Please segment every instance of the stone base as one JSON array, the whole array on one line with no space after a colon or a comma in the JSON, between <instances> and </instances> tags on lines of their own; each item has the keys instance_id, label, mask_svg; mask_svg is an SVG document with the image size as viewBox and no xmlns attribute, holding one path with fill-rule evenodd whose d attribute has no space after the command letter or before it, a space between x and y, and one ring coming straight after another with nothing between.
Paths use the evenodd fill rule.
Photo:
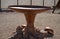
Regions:
<instances>
[{"instance_id":1,"label":"stone base","mask_svg":"<svg viewBox=\"0 0 60 39\"><path fill-rule=\"evenodd\" d=\"M46 36L46 38L50 36L51 37L53 37L54 34L53 33L51 34L48 33L48 30L49 29L45 30L47 29L44 30L47 31L47 32L41 32L40 33L41 30L35 28L35 32L33 33L27 32L26 34L26 29L25 31L26 26L20 26L22 27L18 26L16 29L16 33L15 31L16 34L12 37L8 39L44 39ZM51 32L53 32L52 30Z\"/></svg>"}]
</instances>

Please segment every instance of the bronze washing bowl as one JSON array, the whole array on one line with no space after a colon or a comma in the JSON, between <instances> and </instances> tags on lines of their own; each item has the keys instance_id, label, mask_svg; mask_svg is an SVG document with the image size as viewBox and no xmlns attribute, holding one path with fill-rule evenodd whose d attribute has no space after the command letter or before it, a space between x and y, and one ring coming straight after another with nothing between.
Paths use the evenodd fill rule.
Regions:
<instances>
[{"instance_id":1,"label":"bronze washing bowl","mask_svg":"<svg viewBox=\"0 0 60 39\"><path fill-rule=\"evenodd\" d=\"M39 6L31 5L33 6L29 5L17 5L19 6L15 5L10 6L8 7L13 10L18 12L27 13L31 12L38 13L51 9L50 7L44 6Z\"/></svg>"},{"instance_id":2,"label":"bronze washing bowl","mask_svg":"<svg viewBox=\"0 0 60 39\"><path fill-rule=\"evenodd\" d=\"M48 10L52 8L46 6L35 6L35 5L12 5L8 7L14 11L23 13L24 14L27 22L27 24L25 28L25 33L22 37L24 36L25 39L29 39L29 36L33 36L33 37L36 37L35 33L36 34L36 30L34 26L34 20L35 20L35 17L37 13L40 13ZM21 29L21 32L23 33ZM44 37L42 36L43 39ZM24 35L25 35L25 36ZM19 39L20 39L20 38Z\"/></svg>"}]
</instances>

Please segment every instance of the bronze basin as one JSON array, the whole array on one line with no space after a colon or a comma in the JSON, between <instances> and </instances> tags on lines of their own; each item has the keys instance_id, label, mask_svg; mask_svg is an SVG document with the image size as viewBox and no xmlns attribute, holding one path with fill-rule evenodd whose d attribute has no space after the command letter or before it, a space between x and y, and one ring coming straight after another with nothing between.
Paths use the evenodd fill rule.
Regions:
<instances>
[{"instance_id":1,"label":"bronze basin","mask_svg":"<svg viewBox=\"0 0 60 39\"><path fill-rule=\"evenodd\" d=\"M50 7L47 7L47 6L35 6L35 5L33 5L31 6L31 5L12 5L12 6L9 6L10 9L12 9L14 11L23 13L24 14L27 22L27 25L25 29L25 37L26 39L29 39L30 34L34 36L34 34L37 34L35 33L36 30L35 30L35 27L34 27L34 20L35 20L35 17L37 13L41 13L41 12L47 11L47 10L52 9ZM31 33L29 34L29 33Z\"/></svg>"},{"instance_id":2,"label":"bronze basin","mask_svg":"<svg viewBox=\"0 0 60 39\"><path fill-rule=\"evenodd\" d=\"M50 7L45 6L41 6L31 5L33 6L29 5L17 5L19 6L15 5L10 6L8 7L14 11L25 13L33 12L35 13L33 14L38 13L51 9Z\"/></svg>"}]
</instances>

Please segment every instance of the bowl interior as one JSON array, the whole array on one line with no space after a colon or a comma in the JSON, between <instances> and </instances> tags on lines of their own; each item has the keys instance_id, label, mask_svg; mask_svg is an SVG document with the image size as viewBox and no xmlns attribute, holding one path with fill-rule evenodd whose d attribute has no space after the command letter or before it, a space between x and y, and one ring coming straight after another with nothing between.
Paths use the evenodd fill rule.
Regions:
<instances>
[{"instance_id":1,"label":"bowl interior","mask_svg":"<svg viewBox=\"0 0 60 39\"><path fill-rule=\"evenodd\" d=\"M19 7L30 8L49 8L51 7L43 6L39 6L31 5L33 6L29 5L12 5L8 7Z\"/></svg>"}]
</instances>

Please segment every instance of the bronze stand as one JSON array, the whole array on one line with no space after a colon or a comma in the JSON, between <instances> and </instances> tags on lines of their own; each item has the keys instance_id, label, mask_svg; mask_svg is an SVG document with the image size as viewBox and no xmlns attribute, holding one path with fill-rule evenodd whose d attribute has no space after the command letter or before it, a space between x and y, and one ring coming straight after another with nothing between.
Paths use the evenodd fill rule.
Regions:
<instances>
[{"instance_id":1,"label":"bronze stand","mask_svg":"<svg viewBox=\"0 0 60 39\"><path fill-rule=\"evenodd\" d=\"M34 26L34 22L36 14L30 14L33 12L31 12L27 14L24 14L27 22L26 33L24 34L29 34L29 32L33 34L35 31ZM28 37L28 36L29 35L25 36ZM28 39L28 38L27 37L27 39Z\"/></svg>"}]
</instances>

